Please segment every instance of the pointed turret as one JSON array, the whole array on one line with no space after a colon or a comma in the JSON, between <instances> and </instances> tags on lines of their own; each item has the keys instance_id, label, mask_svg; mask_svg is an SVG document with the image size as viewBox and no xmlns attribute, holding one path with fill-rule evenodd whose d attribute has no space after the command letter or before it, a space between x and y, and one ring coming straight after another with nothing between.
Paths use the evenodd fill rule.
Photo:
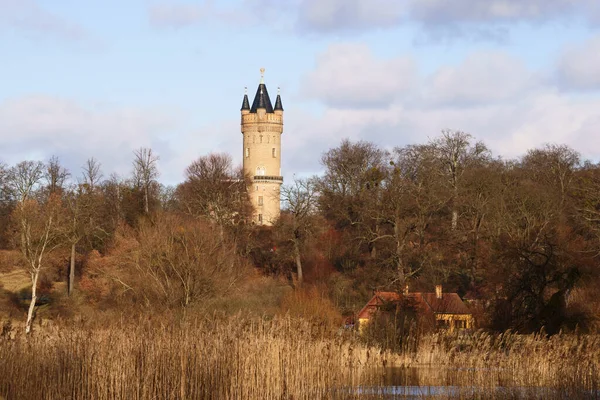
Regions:
<instances>
[{"instance_id":1,"label":"pointed turret","mask_svg":"<svg viewBox=\"0 0 600 400\"><path fill-rule=\"evenodd\" d=\"M252 106L250 110L251 113L256 113L258 109L265 109L267 113L273 113L273 108L266 86L264 82L264 73L265 69L261 67L261 80L256 93Z\"/></svg>"},{"instance_id":2,"label":"pointed turret","mask_svg":"<svg viewBox=\"0 0 600 400\"><path fill-rule=\"evenodd\" d=\"M278 88L278 91L276 100L274 108L274 111L284 111L282 104L280 93L280 88Z\"/></svg>"},{"instance_id":3,"label":"pointed turret","mask_svg":"<svg viewBox=\"0 0 600 400\"><path fill-rule=\"evenodd\" d=\"M242 104L241 111L249 111L250 109L249 100L247 94L247 88L245 88L245 91Z\"/></svg>"}]
</instances>

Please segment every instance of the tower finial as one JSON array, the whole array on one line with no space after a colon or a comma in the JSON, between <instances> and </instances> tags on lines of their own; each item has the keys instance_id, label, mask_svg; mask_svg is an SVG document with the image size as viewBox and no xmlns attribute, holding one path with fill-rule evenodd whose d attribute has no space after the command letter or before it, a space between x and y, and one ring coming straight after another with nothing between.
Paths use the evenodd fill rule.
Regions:
<instances>
[{"instance_id":1,"label":"tower finial","mask_svg":"<svg viewBox=\"0 0 600 400\"><path fill-rule=\"evenodd\" d=\"M280 87L278 87L277 90L277 94L279 97L280 93Z\"/></svg>"},{"instance_id":2,"label":"tower finial","mask_svg":"<svg viewBox=\"0 0 600 400\"><path fill-rule=\"evenodd\" d=\"M260 83L263 84L264 84L264 77L265 69L264 67L260 69L261 76L261 80Z\"/></svg>"},{"instance_id":3,"label":"tower finial","mask_svg":"<svg viewBox=\"0 0 600 400\"><path fill-rule=\"evenodd\" d=\"M248 91L246 86L245 89L244 93L246 96Z\"/></svg>"}]
</instances>

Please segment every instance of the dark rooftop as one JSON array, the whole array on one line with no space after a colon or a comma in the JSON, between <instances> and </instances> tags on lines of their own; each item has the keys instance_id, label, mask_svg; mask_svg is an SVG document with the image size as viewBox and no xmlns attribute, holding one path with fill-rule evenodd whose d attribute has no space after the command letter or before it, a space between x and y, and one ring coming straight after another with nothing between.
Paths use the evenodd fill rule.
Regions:
<instances>
[{"instance_id":1,"label":"dark rooftop","mask_svg":"<svg viewBox=\"0 0 600 400\"><path fill-rule=\"evenodd\" d=\"M261 82L257 90L252 106L250 110L251 113L256 113L259 108L267 109L266 110L267 113L272 113L274 112L272 104L265 84Z\"/></svg>"},{"instance_id":2,"label":"dark rooftop","mask_svg":"<svg viewBox=\"0 0 600 400\"><path fill-rule=\"evenodd\" d=\"M278 89L278 92L274 108L274 110L279 111L284 111L282 104L281 97Z\"/></svg>"},{"instance_id":3,"label":"dark rooftop","mask_svg":"<svg viewBox=\"0 0 600 400\"><path fill-rule=\"evenodd\" d=\"M245 92L242 105L241 110L250 110L249 100L247 94Z\"/></svg>"}]
</instances>

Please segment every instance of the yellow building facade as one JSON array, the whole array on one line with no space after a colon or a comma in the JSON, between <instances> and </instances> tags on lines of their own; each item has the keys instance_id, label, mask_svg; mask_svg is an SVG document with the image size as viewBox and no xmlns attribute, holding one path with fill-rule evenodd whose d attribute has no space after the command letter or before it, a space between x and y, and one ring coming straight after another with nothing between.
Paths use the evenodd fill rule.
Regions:
<instances>
[{"instance_id":1,"label":"yellow building facade","mask_svg":"<svg viewBox=\"0 0 600 400\"><path fill-rule=\"evenodd\" d=\"M283 108L279 90L273 107L264 80L264 69L261 69L261 80L251 105L246 92L244 96L241 111L241 130L243 137L243 169L245 174L250 177L248 192L254 209L253 222L260 225L272 225L280 216L280 189L283 182L281 171L281 138L283 131Z\"/></svg>"}]
</instances>

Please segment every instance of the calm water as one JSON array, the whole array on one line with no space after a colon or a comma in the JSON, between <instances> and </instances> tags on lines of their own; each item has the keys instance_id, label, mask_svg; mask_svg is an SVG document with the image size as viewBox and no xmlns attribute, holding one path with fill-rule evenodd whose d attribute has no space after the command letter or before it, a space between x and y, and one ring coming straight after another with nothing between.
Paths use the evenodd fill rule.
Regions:
<instances>
[{"instance_id":1,"label":"calm water","mask_svg":"<svg viewBox=\"0 0 600 400\"><path fill-rule=\"evenodd\" d=\"M456 398L465 399L484 399L488 398L505 399L600 399L600 390L593 392L578 391L574 392L562 392L552 388L535 386L529 387L518 386L510 371L503 371L496 369L483 370L421 367L422 368L389 368L373 371L367 379L374 384L354 388L352 394L360 398L371 399L377 398L390 399L420 399L429 398L452 399Z\"/></svg>"}]
</instances>

